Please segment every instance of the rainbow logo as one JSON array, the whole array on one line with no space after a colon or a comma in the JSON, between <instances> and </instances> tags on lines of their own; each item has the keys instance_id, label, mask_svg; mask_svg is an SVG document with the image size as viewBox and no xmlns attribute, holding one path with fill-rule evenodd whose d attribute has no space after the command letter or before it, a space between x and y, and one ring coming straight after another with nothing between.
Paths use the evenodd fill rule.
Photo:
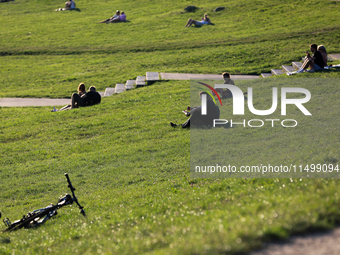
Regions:
<instances>
[{"instance_id":1,"label":"rainbow logo","mask_svg":"<svg viewBox=\"0 0 340 255\"><path fill-rule=\"evenodd\" d=\"M207 84L200 82L198 82L198 83L203 85L210 89L217 97L220 102L220 103L222 107L222 102L220 97L218 93L214 88ZM207 93L213 100L215 104L216 105L217 105L216 101L214 97L210 92L209 90L204 89L197 87L197 88L201 89Z\"/></svg>"}]
</instances>

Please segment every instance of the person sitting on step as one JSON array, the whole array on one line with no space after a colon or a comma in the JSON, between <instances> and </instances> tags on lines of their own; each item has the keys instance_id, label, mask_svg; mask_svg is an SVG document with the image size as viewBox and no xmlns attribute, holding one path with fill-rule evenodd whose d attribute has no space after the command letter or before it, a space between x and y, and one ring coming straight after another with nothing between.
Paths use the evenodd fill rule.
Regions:
<instances>
[{"instance_id":1,"label":"person sitting on step","mask_svg":"<svg viewBox=\"0 0 340 255\"><path fill-rule=\"evenodd\" d=\"M317 50L317 45L315 44L311 44L310 47L311 52L315 53L313 55L312 57L308 51L306 51L306 55L307 54L305 59L304 62L299 70L294 72L287 72L287 75L291 75L297 73L301 73L305 71L309 68L311 69L308 71L312 72L317 71L323 69L325 64L321 52Z\"/></svg>"}]
</instances>

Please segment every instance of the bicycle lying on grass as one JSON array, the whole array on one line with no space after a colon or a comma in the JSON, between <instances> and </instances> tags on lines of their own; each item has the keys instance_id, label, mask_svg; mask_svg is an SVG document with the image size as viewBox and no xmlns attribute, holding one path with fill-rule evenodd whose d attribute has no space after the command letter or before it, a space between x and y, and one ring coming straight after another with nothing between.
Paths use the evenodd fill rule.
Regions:
<instances>
[{"instance_id":1,"label":"bicycle lying on grass","mask_svg":"<svg viewBox=\"0 0 340 255\"><path fill-rule=\"evenodd\" d=\"M66 178L68 183L68 187L70 188L72 195L68 194L60 198L57 204L55 205L52 204L44 208L38 209L28 213L28 214L23 216L22 219L16 221L12 223L10 221L7 217L3 221L7 228L2 232L13 231L22 228L29 228L36 227L44 223L52 217L57 215L57 210L66 205L71 205L74 201L78 205L81 214L86 216L85 212L83 208L79 203L77 198L74 193L75 189L72 185L67 173L65 173ZM1 212L0 217L1 219Z\"/></svg>"}]
</instances>

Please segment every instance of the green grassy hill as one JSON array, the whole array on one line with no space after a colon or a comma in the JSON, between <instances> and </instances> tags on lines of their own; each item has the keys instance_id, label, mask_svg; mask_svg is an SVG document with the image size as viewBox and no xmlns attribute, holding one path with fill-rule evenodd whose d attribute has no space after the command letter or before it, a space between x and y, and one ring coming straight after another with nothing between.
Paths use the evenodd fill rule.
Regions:
<instances>
[{"instance_id":1,"label":"green grassy hill","mask_svg":"<svg viewBox=\"0 0 340 255\"><path fill-rule=\"evenodd\" d=\"M0 254L44 254L48 253L81 254L233 254L259 248L264 242L284 238L294 233L331 228L339 222L339 181L335 179L259 179L191 179L189 170L190 154L190 130L170 128L169 121L180 123L186 120L181 112L189 103L190 81L161 81L152 85L103 99L100 105L52 114L49 107L0 108L0 163L0 212L13 221L20 218L29 211L57 202L59 196L69 191L63 173L68 172L76 189L76 193L88 216L83 219L75 206L60 209L57 216L39 228L0 234ZM96 85L99 90L150 71L169 72L218 73L227 70L233 73L257 73L301 58L310 43L325 44L329 53L338 52L339 30L339 3L330 1L284 1L229 1L226 11L212 13L213 9L226 3L213 1L194 3L201 8L194 13L185 13L183 9L189 2L130 1L126 2L94 1L77 2L80 12L53 12L63 1L17 1L0 4L0 20L7 25L0 28L0 97L16 96L29 97L69 97L81 81L88 86ZM281 145L290 146L297 164L324 163L339 165L339 139L337 128L339 116L336 84L320 86L310 82L313 98L307 107L315 113L315 130L309 125L301 141L295 135L286 140L280 136ZM277 164L283 163L268 144L279 134L277 129L257 131L237 128L226 130L229 136L223 138L238 145L232 160L243 162L254 160L247 148L258 148L262 155L271 155ZM198 18L207 11L215 25L198 28L183 28L188 17ZM117 9L125 10L129 23L103 25L96 23L112 14ZM305 74L299 77L339 77L339 71ZM261 108L271 104L264 96L255 106ZM232 101L223 101L228 107Z\"/></svg>"},{"instance_id":2,"label":"green grassy hill","mask_svg":"<svg viewBox=\"0 0 340 255\"><path fill-rule=\"evenodd\" d=\"M27 212L56 201L59 196L69 191L63 173L68 172L76 189L79 201L83 204L88 215L84 220L75 206L60 209L57 216L38 229L22 230L0 236L0 252L6 254L14 252L29 254L44 254L48 252L77 253L107 253L130 254L152 253L157 254L212 254L234 253L260 247L263 241L286 237L293 233L329 228L339 221L339 182L335 179L191 179L189 169L190 154L189 141L189 130L175 129L169 126L169 120L179 123L186 119L179 112L188 104L189 82L160 82L160 83L107 98L98 106L51 114L49 107L25 108L1 108L1 115L1 189L1 212L13 221ZM313 162L338 164L339 147L335 123L338 118L338 103L325 119L334 122L324 133L333 144L320 143L317 149L326 154L320 158L315 152L315 133L310 133L310 140L303 140L304 144L294 142L295 136L290 138L299 155L306 155L285 162L278 156L274 163L296 162L301 165ZM280 133L278 129L257 131L237 128L228 130L227 140L237 145L233 159L239 162L251 162L252 155L243 154L251 147L264 147L257 151L264 155L273 155L272 146L267 146L269 141L263 141L262 133L271 134ZM314 113L319 107L319 101L325 101L327 106L333 99L325 90L308 106ZM316 119L318 131L324 128ZM269 103L265 99L260 105Z\"/></svg>"},{"instance_id":3,"label":"green grassy hill","mask_svg":"<svg viewBox=\"0 0 340 255\"><path fill-rule=\"evenodd\" d=\"M101 90L110 85L123 82L143 74L147 71L203 73L221 73L227 70L232 74L259 74L292 62L301 60L311 43L322 44L326 46L328 53L339 53L339 3L335 1L256 1L199 1L194 3L199 9L193 13L184 12L184 7L193 3L177 1L130 1L82 1L76 5L81 11L54 12L55 8L63 6L63 2L53 1L28 1L22 0L6 3L1 3L0 20L3 25L0 31L0 52L2 56L0 64L0 80L1 86L0 97L14 96L27 97L69 97L74 90L75 84L85 81L90 85L96 85ZM200 19L204 13L208 13L214 25L197 28L184 28L188 18ZM112 16L116 9L125 10L129 22L116 24L100 24L99 21ZM217 6L226 6L225 10L218 12L212 12Z\"/></svg>"}]
</instances>

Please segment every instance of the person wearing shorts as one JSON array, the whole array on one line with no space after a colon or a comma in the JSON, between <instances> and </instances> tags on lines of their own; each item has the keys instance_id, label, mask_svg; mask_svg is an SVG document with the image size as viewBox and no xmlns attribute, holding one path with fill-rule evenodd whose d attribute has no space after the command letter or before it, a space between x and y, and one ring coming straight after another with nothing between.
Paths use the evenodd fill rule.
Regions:
<instances>
[{"instance_id":1,"label":"person wearing shorts","mask_svg":"<svg viewBox=\"0 0 340 255\"><path fill-rule=\"evenodd\" d=\"M318 71L319 70L324 69L325 64L321 52L317 50L317 45L315 44L311 44L310 47L311 52L314 53L312 57L308 51L306 51L306 55L307 54L304 62L299 70L295 72L287 72L287 75L291 75L297 73L301 73L305 71L309 68L310 68L310 72Z\"/></svg>"}]
</instances>

